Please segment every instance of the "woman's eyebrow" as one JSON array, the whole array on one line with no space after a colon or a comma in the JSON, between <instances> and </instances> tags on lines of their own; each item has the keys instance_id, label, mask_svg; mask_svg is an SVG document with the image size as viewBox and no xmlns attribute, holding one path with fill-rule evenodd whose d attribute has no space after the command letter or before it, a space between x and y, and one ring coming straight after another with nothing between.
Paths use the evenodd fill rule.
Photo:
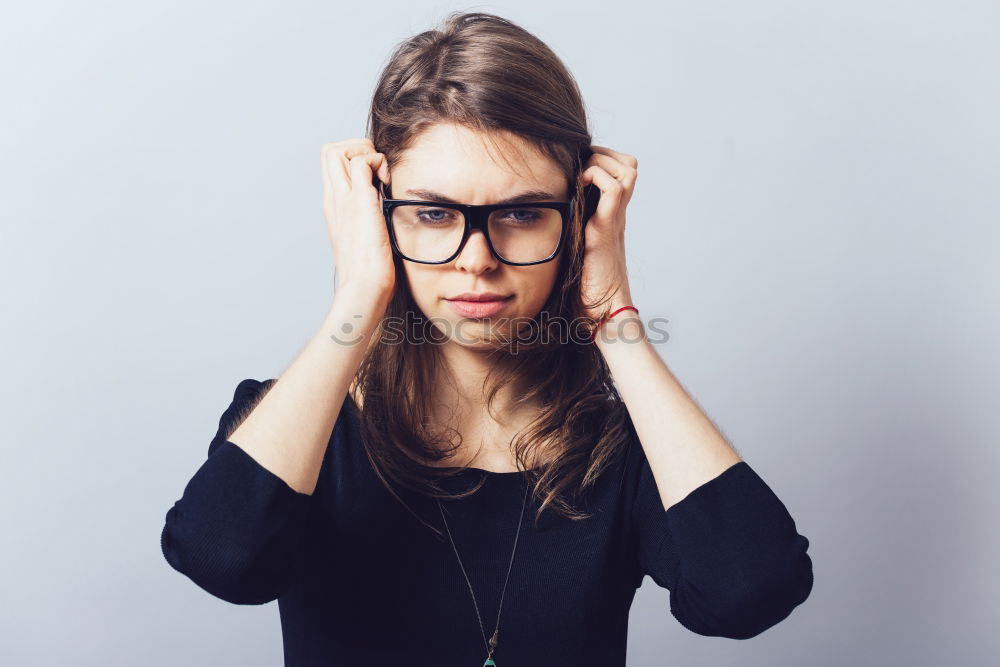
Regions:
<instances>
[{"instance_id":1,"label":"woman's eyebrow","mask_svg":"<svg viewBox=\"0 0 1000 667\"><path fill-rule=\"evenodd\" d=\"M514 204L531 202L550 201L555 201L556 197L552 193L542 190L529 190L514 196L495 203L498 204ZM423 189L408 189L404 193L420 199L431 201L436 201L454 204L460 204L462 203L445 195L431 190Z\"/></svg>"}]
</instances>

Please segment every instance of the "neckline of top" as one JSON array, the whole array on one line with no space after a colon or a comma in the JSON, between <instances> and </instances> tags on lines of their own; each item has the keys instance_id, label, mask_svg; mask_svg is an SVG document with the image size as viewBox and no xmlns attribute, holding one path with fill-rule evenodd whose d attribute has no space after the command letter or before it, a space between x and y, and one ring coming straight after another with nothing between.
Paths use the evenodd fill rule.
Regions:
<instances>
[{"instance_id":1,"label":"neckline of top","mask_svg":"<svg viewBox=\"0 0 1000 667\"><path fill-rule=\"evenodd\" d=\"M489 470L471 466L429 466L422 464L417 464L418 467L430 470L443 470L448 471L457 470L459 475L463 474L478 473L494 477L511 477L523 474L533 470L497 471Z\"/></svg>"}]
</instances>

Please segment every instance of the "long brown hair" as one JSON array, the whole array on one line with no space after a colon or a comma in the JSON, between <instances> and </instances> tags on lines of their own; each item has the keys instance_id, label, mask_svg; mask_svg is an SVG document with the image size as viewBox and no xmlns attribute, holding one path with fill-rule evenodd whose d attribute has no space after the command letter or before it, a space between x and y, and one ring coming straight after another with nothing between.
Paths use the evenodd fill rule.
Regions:
<instances>
[{"instance_id":1,"label":"long brown hair","mask_svg":"<svg viewBox=\"0 0 1000 667\"><path fill-rule=\"evenodd\" d=\"M371 103L366 135L392 168L422 130L442 121L468 127L494 142L504 133L516 135L561 166L570 185L572 216L560 255L557 282L542 310L550 320L593 326L597 320L586 317L579 289L583 261L582 194L574 185L591 153L591 136L579 86L560 59L539 39L515 23L490 13L449 13L439 28L420 33L398 45L380 76ZM529 387L514 403L544 406L540 414L512 442L519 469L529 471L534 496L542 501L535 515L536 525L546 506L573 520L590 516L573 505L608 467L628 436L631 422L600 352L583 336L572 339L534 335L512 355L499 344L490 351L491 367L486 382L488 411L499 389L515 380ZM437 498L461 498L480 488L450 494L438 481L452 475L444 469L421 463L445 458L461 444L440 432L451 427L426 423L439 384L448 381L437 344L386 343L386 320L427 324L412 297L401 258L394 257L398 285L359 369L352 392L362 396L361 424L366 453L380 479L399 501L390 481ZM597 308L611 299L614 291L587 307Z\"/></svg>"}]
</instances>

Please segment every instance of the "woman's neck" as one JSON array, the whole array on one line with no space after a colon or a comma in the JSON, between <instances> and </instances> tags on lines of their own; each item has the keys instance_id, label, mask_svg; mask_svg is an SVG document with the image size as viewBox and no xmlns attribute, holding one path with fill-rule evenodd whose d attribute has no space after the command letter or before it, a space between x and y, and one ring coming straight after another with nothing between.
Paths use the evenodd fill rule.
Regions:
<instances>
[{"instance_id":1,"label":"woman's neck","mask_svg":"<svg viewBox=\"0 0 1000 667\"><path fill-rule=\"evenodd\" d=\"M539 416L544 406L537 400L527 404L518 404L517 400L528 392L523 383L514 382L499 388L492 404L492 413L488 410L484 384L490 369L486 354L468 349L459 349L446 345L441 349L446 366L436 385L438 389L431 403L429 419L425 422L443 436L460 434L460 444L448 458L426 463L437 467L475 467L498 472L516 471L518 467L512 446L514 438ZM359 395L354 401L360 409L364 397ZM353 397L356 386L356 380L349 386Z\"/></svg>"}]
</instances>

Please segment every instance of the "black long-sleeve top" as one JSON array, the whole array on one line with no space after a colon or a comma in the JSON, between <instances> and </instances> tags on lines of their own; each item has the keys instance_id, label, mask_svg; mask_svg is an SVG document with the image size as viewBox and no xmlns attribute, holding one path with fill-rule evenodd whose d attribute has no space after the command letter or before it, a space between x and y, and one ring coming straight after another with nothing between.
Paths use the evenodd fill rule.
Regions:
<instances>
[{"instance_id":1,"label":"black long-sleeve top","mask_svg":"<svg viewBox=\"0 0 1000 667\"><path fill-rule=\"evenodd\" d=\"M363 450L357 407L348 395L333 429L314 493L300 494L227 438L236 422L276 380L240 382L208 448L208 455L166 515L160 543L167 562L210 594L234 604L260 604L278 600L286 667L474 666L483 664L487 651L471 595L450 542L426 528L393 497L378 478ZM799 534L784 504L745 460L736 463L665 511L641 443L634 437L603 475L583 508L593 516L576 522L547 511L537 529L533 524L536 501L529 496L501 613L496 664L523 667L613 667L625 665L628 611L645 574L669 591L670 613L686 628L701 635L745 639L757 635L787 617L812 592L813 576L807 538ZM443 501L452 537L472 586L487 638L492 634L527 482L520 473L468 469L446 484L471 486L484 474L485 485L465 500ZM394 487L412 509L446 535L435 500Z\"/></svg>"}]
</instances>

